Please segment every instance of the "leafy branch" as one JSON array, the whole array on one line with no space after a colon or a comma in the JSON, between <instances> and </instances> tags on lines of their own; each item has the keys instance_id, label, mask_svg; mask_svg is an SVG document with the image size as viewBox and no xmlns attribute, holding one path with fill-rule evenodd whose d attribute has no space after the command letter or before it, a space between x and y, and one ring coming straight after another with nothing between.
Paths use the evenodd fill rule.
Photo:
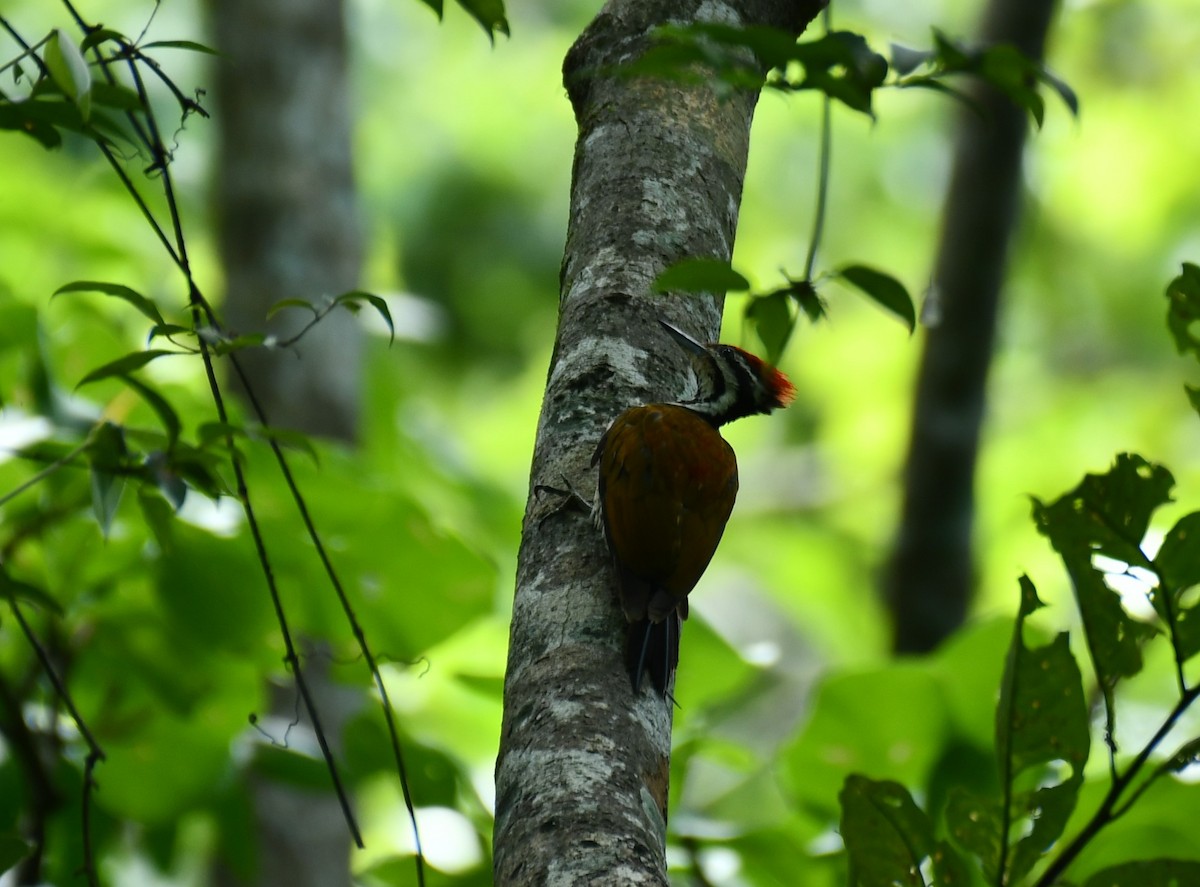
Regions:
<instances>
[{"instance_id":1,"label":"leafy branch","mask_svg":"<svg viewBox=\"0 0 1200 887\"><path fill-rule=\"evenodd\" d=\"M177 351L153 349L125 355L86 374L80 385L111 378L120 380L138 394L158 416L167 434L164 451L147 453L141 464L149 474L172 479L173 504L181 503L185 482L203 478L196 488L213 496L224 486L198 469L204 449L216 440L224 444L234 478L234 492L242 506L285 650L285 659L311 722L344 816L356 844L363 843L301 664L242 464L233 439L238 430L231 422L213 360L225 355L248 396L252 411L265 430L268 420L234 351L268 342L264 336L229 336L192 274L185 233L170 166L172 159L150 101L144 70L165 85L181 109L181 122L193 114L207 116L198 100L188 98L144 50L157 46L212 52L208 48L184 40L140 45L115 31L88 23L68 0L62 1L84 37L77 46L61 29L32 45L2 16L0 25L18 44L22 54L9 65L25 76L19 62L28 58L38 70L20 102L0 93L0 127L30 134L49 149L62 145L64 131L82 135L95 145L183 278L192 325L169 324L152 300L123 285L80 280L60 288L56 294L92 291L124 300L155 324L149 338L194 335L197 345ZM263 434L369 670L380 697L397 772L417 846L415 861L418 883L424 884L424 862L411 791L393 710L375 658L294 477L278 433ZM194 448L179 441L182 425L168 400L132 373L163 356L188 353L200 355L220 431ZM129 471L133 459L125 450L126 435L118 427L103 423L79 446L7 496L7 500L88 453L100 478L97 516L105 530L115 510L120 487L113 479ZM114 139L122 139L150 161L142 172L159 183L168 219L161 221L119 157ZM274 346L289 347L336 307L356 310L365 302L377 310L395 335L388 307L380 297L356 291L331 299L298 334ZM84 770L89 787L93 767L103 756L91 754ZM84 841L90 850L90 831L86 817Z\"/></svg>"},{"instance_id":2,"label":"leafy branch","mask_svg":"<svg viewBox=\"0 0 1200 887\"><path fill-rule=\"evenodd\" d=\"M1042 605L1031 580L1021 577L1021 603L1014 626L996 713L995 753L1000 797L952 789L944 813L948 843L934 845L937 829L902 786L857 775L848 778L842 797L842 832L851 868L860 883L961 884L964 864L995 886L1022 884L1053 887L1104 830L1122 818L1163 776L1179 772L1200 760L1200 735L1187 738L1165 758L1160 749L1200 696L1200 686L1189 682L1184 667L1200 650L1200 604L1190 592L1200 586L1200 510L1179 518L1152 556L1145 542L1155 511L1170 501L1174 480L1168 470L1137 455L1121 454L1105 474L1091 474L1052 502L1033 501L1033 520L1062 560L1071 581L1092 673L1104 703L1104 740L1109 752L1108 786L1101 800L1069 839L1063 839L1084 782L1091 733L1080 673L1064 631L1043 647L1027 646L1028 617ZM1144 649L1162 637L1172 646L1172 675L1179 697L1148 740L1124 763L1118 756L1118 687L1144 669ZM1170 859L1123 862L1091 875L1084 886L1200 883L1200 862ZM1191 317L1200 316L1200 271L1188 264L1168 289L1169 325L1181 351L1200 353L1189 330ZM1135 569L1154 580L1142 583L1153 613L1152 622L1134 618L1108 580L1113 575L1132 576ZM886 803L895 815L882 821L875 811Z\"/></svg>"},{"instance_id":3,"label":"leafy branch","mask_svg":"<svg viewBox=\"0 0 1200 887\"><path fill-rule=\"evenodd\" d=\"M1068 85L1010 45L968 47L934 29L932 50L919 51L893 45L891 62L873 49L862 35L832 29L829 6L825 7L823 36L799 43L783 30L708 23L658 28L658 41L647 53L621 70L624 75L658 77L710 84L719 91L771 89L784 92L817 91L822 97L816 207L802 275L796 279L784 272L785 284L768 291L749 294L744 311L773 361L778 362L801 314L816 322L826 315L826 304L819 290L825 281L836 279L867 296L915 331L917 318L912 297L898 279L876 268L854 262L818 276L816 262L825 223L831 152L831 106L834 101L874 119L873 96L879 88L928 88L954 97L981 114L980 107L969 91L951 83L961 77L973 78L1000 91L1042 126L1045 110L1040 88L1056 91L1073 114L1078 114L1078 100ZM725 263L704 257L679 262L654 281L656 291L705 292L750 292L750 283Z\"/></svg>"}]
</instances>

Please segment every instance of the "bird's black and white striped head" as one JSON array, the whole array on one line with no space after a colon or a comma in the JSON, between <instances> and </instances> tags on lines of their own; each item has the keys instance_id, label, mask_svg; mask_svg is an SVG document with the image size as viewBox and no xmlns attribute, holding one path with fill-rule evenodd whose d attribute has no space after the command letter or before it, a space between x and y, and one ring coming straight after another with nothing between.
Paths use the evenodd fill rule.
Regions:
<instances>
[{"instance_id":1,"label":"bird's black and white striped head","mask_svg":"<svg viewBox=\"0 0 1200 887\"><path fill-rule=\"evenodd\" d=\"M795 396L794 386L783 373L754 355L735 346L716 343L704 345L669 323L659 320L673 340L692 355L697 381L696 397L679 403L709 419L714 425L719 426L748 415L764 413L787 406Z\"/></svg>"}]
</instances>

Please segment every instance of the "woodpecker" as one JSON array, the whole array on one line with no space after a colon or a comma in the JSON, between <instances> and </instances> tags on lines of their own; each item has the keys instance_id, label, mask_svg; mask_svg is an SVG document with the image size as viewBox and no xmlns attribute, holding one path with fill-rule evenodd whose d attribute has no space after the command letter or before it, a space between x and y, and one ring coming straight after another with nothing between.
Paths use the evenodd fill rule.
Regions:
<instances>
[{"instance_id":1,"label":"woodpecker","mask_svg":"<svg viewBox=\"0 0 1200 887\"><path fill-rule=\"evenodd\" d=\"M688 613L688 596L711 561L733 507L739 485L735 452L719 433L719 427L743 416L768 413L791 402L796 390L784 374L752 354L731 345L701 343L664 321L659 321L673 340L691 355L698 388L693 399L631 407L619 415L602 435L591 463L599 468L593 515L602 530L617 573L619 600L629 624L625 657L635 693L639 691L644 674L664 697L678 662L680 628Z\"/></svg>"}]
</instances>

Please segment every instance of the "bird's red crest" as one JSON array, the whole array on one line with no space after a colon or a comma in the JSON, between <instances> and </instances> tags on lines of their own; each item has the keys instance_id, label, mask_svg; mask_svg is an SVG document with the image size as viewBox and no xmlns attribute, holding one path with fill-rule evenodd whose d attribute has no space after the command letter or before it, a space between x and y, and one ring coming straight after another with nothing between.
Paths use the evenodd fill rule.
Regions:
<instances>
[{"instance_id":1,"label":"bird's red crest","mask_svg":"<svg viewBox=\"0 0 1200 887\"><path fill-rule=\"evenodd\" d=\"M779 407L785 407L792 402L796 393L795 387L785 374L755 355L748 352L742 351L749 364L753 369L762 383L772 394Z\"/></svg>"}]
</instances>

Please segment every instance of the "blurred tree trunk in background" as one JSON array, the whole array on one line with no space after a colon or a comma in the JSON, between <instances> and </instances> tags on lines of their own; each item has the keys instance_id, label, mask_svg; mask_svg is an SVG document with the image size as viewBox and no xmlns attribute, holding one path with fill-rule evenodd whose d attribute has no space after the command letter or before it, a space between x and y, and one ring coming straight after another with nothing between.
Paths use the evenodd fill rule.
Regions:
<instances>
[{"instance_id":1,"label":"blurred tree trunk in background","mask_svg":"<svg viewBox=\"0 0 1200 887\"><path fill-rule=\"evenodd\" d=\"M226 281L225 320L235 331L248 332L268 329L265 316L272 303L288 297L316 301L357 287L362 249L351 153L345 10L340 0L208 0L215 45L223 55L215 61L216 121L218 128L216 212L220 250ZM240 843L255 842L246 859L226 858L215 880L223 887L252 884L264 887L350 887L350 835L335 796L254 777L248 783L253 819ZM292 350L252 349L238 355L271 425L353 441L358 425L362 335L355 318L340 309L327 317ZM305 657L307 676L335 750L346 715L359 704L329 682L321 655ZM294 689L290 685L271 692L273 714L285 725L298 717ZM307 312L292 310L271 321L269 332L287 336L311 317ZM290 730L294 742L310 727L305 717Z\"/></svg>"},{"instance_id":2,"label":"blurred tree trunk in background","mask_svg":"<svg viewBox=\"0 0 1200 887\"><path fill-rule=\"evenodd\" d=\"M884 577L885 595L892 616L894 650L902 654L931 651L964 621L973 589L974 477L1001 291L1012 233L1017 223L1022 184L1022 157L1027 125L1025 112L989 88L975 92L984 114L962 111L955 161L944 211L943 229L926 318L928 328L917 388L905 481L904 506L894 551ZM1034 60L1040 60L1056 5L1046 0L991 0L980 32L984 43L1012 43Z\"/></svg>"},{"instance_id":3,"label":"blurred tree trunk in background","mask_svg":"<svg viewBox=\"0 0 1200 887\"><path fill-rule=\"evenodd\" d=\"M341 0L208 0L218 48L225 56L215 61L217 122L220 128L216 173L216 206L220 251L226 277L225 321L239 333L264 330L268 307L284 298L322 299L357 287L362 253L359 212L352 171L346 33ZM339 309L326 318L291 350L250 349L239 356L272 425L348 440L355 438L359 409L362 339L360 327L349 313ZM285 336L310 319L307 312L290 309L271 321L270 332Z\"/></svg>"},{"instance_id":4,"label":"blurred tree trunk in background","mask_svg":"<svg viewBox=\"0 0 1200 887\"><path fill-rule=\"evenodd\" d=\"M563 75L578 123L568 234L561 276L559 327L536 439L530 483L561 486L564 479L589 496L596 482L589 460L608 421L630 404L677 398L686 378L684 356L661 331L656 319L663 317L705 340L718 337L722 294L672 299L650 293L651 282L667 266L686 257L704 256L730 260L757 93L739 92L723 98L711 84L617 76L615 68L645 52L653 28L668 21L682 25L704 16L730 23L774 26L798 35L821 7L812 0L739 0L717 5L693 0L611 0L571 48ZM495 882L502 887L533 884L666 884L666 820L672 704L646 687L635 697L622 659L626 626L601 534L587 515L533 495L527 505L520 552L504 694L504 712L496 777ZM687 632L685 627L681 668L687 669Z\"/></svg>"}]
</instances>

